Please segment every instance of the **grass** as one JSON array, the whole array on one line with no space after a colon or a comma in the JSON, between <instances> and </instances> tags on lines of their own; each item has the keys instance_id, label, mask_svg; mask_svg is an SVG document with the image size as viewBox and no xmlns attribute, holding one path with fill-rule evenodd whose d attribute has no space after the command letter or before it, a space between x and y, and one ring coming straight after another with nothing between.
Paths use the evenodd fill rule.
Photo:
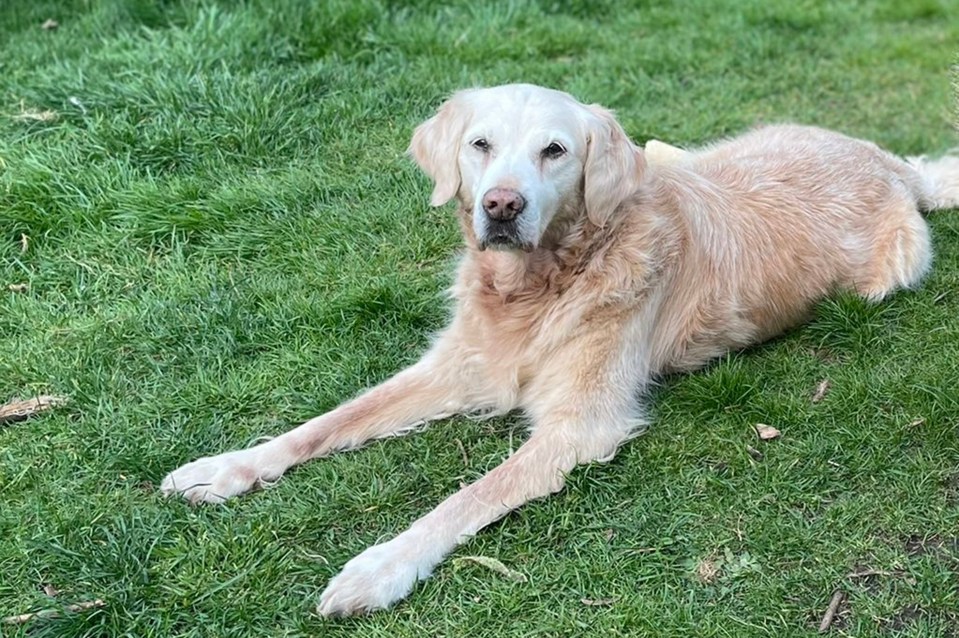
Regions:
<instances>
[{"instance_id":1,"label":"grass","mask_svg":"<svg viewBox=\"0 0 959 638\"><path fill-rule=\"evenodd\" d=\"M500 462L524 435L521 419L449 419L426 432L309 464L268 490L217 508L160 499L154 487L168 470L200 455L239 447L325 410L412 361L447 315L441 297L459 241L450 211L427 208L429 185L402 154L412 130L452 89L520 80L551 85L614 108L632 136L692 145L766 121L794 120L837 128L904 154L941 151L956 144L950 71L959 37L957 0L768 3L761 0L651 3L519 0L491 3L371 0L317 2L6 1L0 16L0 400L43 392L70 395L68 409L0 429L0 616L102 598L104 609L0 629L4 636L73 638L83 636L812 636L835 588L848 592L832 636L959 636L959 216L948 211L931 218L937 263L924 285L875 307L845 296L825 302L812 325L694 374L665 380L653 396L654 426L610 463L578 469L563 494L528 506L482 533L458 553L493 557L530 578L519 584L475 564L447 562L402 605L369 618L324 622L312 615L316 594L344 562L369 544L398 532L448 494ZM775 424L784 436L763 444L751 432L755 422ZM822 379L832 384L821 403L810 399Z\"/></svg>"}]
</instances>

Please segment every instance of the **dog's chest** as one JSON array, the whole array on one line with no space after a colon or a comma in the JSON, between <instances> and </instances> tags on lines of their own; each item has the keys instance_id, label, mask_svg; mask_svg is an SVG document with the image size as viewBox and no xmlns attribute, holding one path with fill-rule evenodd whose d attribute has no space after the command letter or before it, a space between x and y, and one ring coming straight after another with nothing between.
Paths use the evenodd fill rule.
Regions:
<instances>
[{"instance_id":1,"label":"dog's chest","mask_svg":"<svg viewBox=\"0 0 959 638\"><path fill-rule=\"evenodd\" d=\"M622 320L642 302L637 279L644 266L641 260L608 268L609 263L592 263L589 269L576 268L576 263L564 264L554 258L511 262L509 256L485 254L463 262L453 293L457 301L457 318L465 330L461 336L469 342L469 350L485 363L487 376L499 383L523 386L541 371L548 369L558 354L571 347L595 330L616 331Z\"/></svg>"},{"instance_id":2,"label":"dog's chest","mask_svg":"<svg viewBox=\"0 0 959 638\"><path fill-rule=\"evenodd\" d=\"M470 331L475 351L481 352L492 374L505 375L516 380L521 386L538 371L548 367L552 357L589 330L598 316L605 314L605 309L593 295L584 294L581 290L560 288L544 281L537 285L504 293L487 284L463 306L472 326Z\"/></svg>"}]
</instances>

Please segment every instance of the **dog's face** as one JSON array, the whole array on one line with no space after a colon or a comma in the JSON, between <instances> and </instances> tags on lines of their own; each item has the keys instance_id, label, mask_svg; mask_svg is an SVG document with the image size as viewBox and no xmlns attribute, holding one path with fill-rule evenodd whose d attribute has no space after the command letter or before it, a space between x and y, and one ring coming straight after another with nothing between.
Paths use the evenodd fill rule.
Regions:
<instances>
[{"instance_id":1,"label":"dog's face","mask_svg":"<svg viewBox=\"0 0 959 638\"><path fill-rule=\"evenodd\" d=\"M594 224L602 226L623 199L635 190L645 165L641 151L632 145L625 133L609 112L597 106L584 106L565 93L528 85L510 85L459 92L442 105L437 114L417 128L409 149L414 159L435 182L431 203L440 206L456 196L471 213L478 248L532 250L537 247L553 221L564 215L585 213Z\"/></svg>"}]
</instances>

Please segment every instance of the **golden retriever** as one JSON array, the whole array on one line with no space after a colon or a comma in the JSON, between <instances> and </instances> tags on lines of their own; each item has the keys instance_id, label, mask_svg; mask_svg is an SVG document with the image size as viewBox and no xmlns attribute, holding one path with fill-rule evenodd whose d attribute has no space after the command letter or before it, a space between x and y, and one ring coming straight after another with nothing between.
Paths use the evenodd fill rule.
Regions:
<instances>
[{"instance_id":1,"label":"golden retriever","mask_svg":"<svg viewBox=\"0 0 959 638\"><path fill-rule=\"evenodd\" d=\"M530 85L510 85L457 92L415 131L409 152L435 184L430 202L437 207L455 198L466 247L452 289L455 315L419 362L355 399L280 436L252 448L204 458L180 467L165 478L161 490L197 501L219 502L281 476L290 466L458 412L498 414L521 408L532 421L529 439L499 467L453 495L393 539L371 547L347 563L321 595L318 610L325 616L353 614L386 607L401 599L460 543L525 502L560 490L576 464L607 459L643 426L643 391L658 374L696 369L720 354L760 342L803 320L816 302L834 290L851 290L873 301L918 282L931 264L929 231L919 212L959 205L959 158L901 160L872 144L821 129L793 125L765 127L697 151L667 153L668 161L649 164L608 110L579 103L568 94Z\"/></svg>"}]
</instances>

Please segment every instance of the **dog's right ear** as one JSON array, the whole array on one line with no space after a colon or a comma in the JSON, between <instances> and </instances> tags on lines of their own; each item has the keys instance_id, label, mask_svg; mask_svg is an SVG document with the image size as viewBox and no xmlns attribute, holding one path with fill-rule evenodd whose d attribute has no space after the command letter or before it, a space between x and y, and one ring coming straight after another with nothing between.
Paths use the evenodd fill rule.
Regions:
<instances>
[{"instance_id":1,"label":"dog's right ear","mask_svg":"<svg viewBox=\"0 0 959 638\"><path fill-rule=\"evenodd\" d=\"M458 162L459 144L464 131L466 119L465 106L462 92L453 96L443 104L435 115L418 126L413 135L408 152L424 172L434 181L435 185L431 198L431 205L439 207L455 197L460 188L461 178Z\"/></svg>"}]
</instances>

